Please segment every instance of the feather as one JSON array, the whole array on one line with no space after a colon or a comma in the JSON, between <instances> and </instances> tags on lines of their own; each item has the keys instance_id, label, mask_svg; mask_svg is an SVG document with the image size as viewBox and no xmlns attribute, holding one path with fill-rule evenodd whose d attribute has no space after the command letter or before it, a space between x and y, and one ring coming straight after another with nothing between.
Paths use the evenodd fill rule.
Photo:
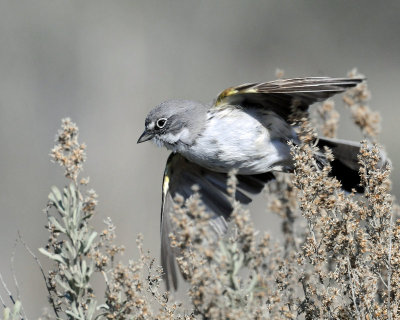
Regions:
<instances>
[{"instance_id":1,"label":"feather","mask_svg":"<svg viewBox=\"0 0 400 320\"><path fill-rule=\"evenodd\" d=\"M161 221L161 261L164 272L164 278L166 285L168 291L172 287L177 290L178 277L175 259L179 254L178 250L170 246L169 234L174 232L174 226L170 215L173 210L174 204L173 200L177 194L183 196L186 201L194 192L192 188L196 184L199 188L199 193L202 201L207 211L211 216L210 223L217 236L225 232L227 227L226 222L232 211L232 207L227 194L227 184L228 174L215 172L204 168L188 160L179 154L173 152L168 158L164 174L162 196ZM251 198L244 192L255 194L260 193L265 183L275 178L271 172L266 174L250 175L246 176L238 175L238 188L235 196L238 201L244 204L251 202Z\"/></svg>"},{"instance_id":2,"label":"feather","mask_svg":"<svg viewBox=\"0 0 400 320\"><path fill-rule=\"evenodd\" d=\"M304 111L313 103L322 101L349 88L353 87L362 82L364 78L340 78L318 77L308 77L305 78L281 79L263 83L248 83L226 89L219 94L212 108L219 108L228 105L240 106L242 109L258 107L270 110L281 116L287 121L293 106Z\"/></svg>"},{"instance_id":3,"label":"feather","mask_svg":"<svg viewBox=\"0 0 400 320\"><path fill-rule=\"evenodd\" d=\"M341 183L343 189L350 192L353 188L358 192L364 192L364 188L359 184L361 183L359 171L360 169L360 165L358 157L361 145L357 142L339 139L323 138L319 138L317 145L320 149L327 147L331 149L334 159L331 163L332 170L331 175L337 178ZM385 152L380 149L380 159L376 166L381 169L390 163Z\"/></svg>"}]
</instances>

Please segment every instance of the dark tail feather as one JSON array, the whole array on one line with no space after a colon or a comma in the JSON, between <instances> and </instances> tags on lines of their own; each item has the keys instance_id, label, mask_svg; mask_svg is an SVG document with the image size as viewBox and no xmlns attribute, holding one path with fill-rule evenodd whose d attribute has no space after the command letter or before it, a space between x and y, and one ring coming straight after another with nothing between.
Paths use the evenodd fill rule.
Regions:
<instances>
[{"instance_id":1,"label":"dark tail feather","mask_svg":"<svg viewBox=\"0 0 400 320\"><path fill-rule=\"evenodd\" d=\"M332 169L331 173L340 181L344 190L349 191L353 189L360 193L364 192L364 188L360 184L360 179L359 172L360 166L358 162L358 156L360 149L360 143L351 141L336 139L320 138L318 142L318 147L322 148L325 146L330 148L334 156L334 161L331 163ZM388 160L386 154L382 151L380 151L381 159L378 165L381 168L387 164Z\"/></svg>"}]
</instances>

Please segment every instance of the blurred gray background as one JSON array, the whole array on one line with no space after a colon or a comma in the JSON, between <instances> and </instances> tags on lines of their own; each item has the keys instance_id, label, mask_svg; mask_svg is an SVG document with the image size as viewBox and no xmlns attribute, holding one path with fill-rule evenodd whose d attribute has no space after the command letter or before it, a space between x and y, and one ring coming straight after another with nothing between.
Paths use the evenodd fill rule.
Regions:
<instances>
[{"instance_id":1,"label":"blurred gray background","mask_svg":"<svg viewBox=\"0 0 400 320\"><path fill-rule=\"evenodd\" d=\"M32 248L45 245L47 238L43 210L51 184L62 187L66 182L59 167L50 163L48 155L62 118L68 116L80 127L80 140L87 143L88 158L83 176L91 176L91 186L100 194L96 225L101 228L101 221L109 215L117 226L118 242L127 246L124 259L136 257L135 236L140 232L144 233L146 247L158 258L159 252L159 224L161 179L168 152L149 144L136 145L137 138L142 133L146 113L158 103L168 98L188 98L208 102L226 87L246 82L274 80L276 67L284 69L287 77L316 75L345 76L354 66L367 76L372 95L371 108L381 111L383 128L380 140L386 148L393 162L394 193L400 195L399 151L400 11L400 1L240 1L234 0L152 1L62 1L0 0L0 205L2 221L0 225L0 270L9 286L13 287L10 269L10 261L18 229ZM18 245L15 259L16 271L26 311L33 319L41 313L41 306L46 306L45 287L35 263L22 247ZM261 198L253 208L253 216L258 228L275 232L279 228L275 218L267 215ZM349 112L338 103L342 121L339 133L340 138L362 139L360 133L351 124Z\"/></svg>"}]
</instances>

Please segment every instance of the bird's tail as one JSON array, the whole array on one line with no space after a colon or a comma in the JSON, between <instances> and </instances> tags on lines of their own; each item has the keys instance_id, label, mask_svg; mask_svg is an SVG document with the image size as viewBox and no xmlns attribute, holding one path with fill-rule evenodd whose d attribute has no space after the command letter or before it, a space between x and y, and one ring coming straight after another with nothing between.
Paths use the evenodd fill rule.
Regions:
<instances>
[{"instance_id":1,"label":"bird's tail","mask_svg":"<svg viewBox=\"0 0 400 320\"><path fill-rule=\"evenodd\" d=\"M358 192L364 192L363 188L360 184L360 177L359 173L360 165L358 159L358 155L361 147L360 143L346 140L324 138L320 138L318 142L318 146L321 150L325 146L331 149L335 160L331 162L332 169L331 173L340 181L344 190L349 191L354 189ZM381 149L380 154L380 160L378 164L379 169L387 165L389 162L385 152Z\"/></svg>"}]
</instances>

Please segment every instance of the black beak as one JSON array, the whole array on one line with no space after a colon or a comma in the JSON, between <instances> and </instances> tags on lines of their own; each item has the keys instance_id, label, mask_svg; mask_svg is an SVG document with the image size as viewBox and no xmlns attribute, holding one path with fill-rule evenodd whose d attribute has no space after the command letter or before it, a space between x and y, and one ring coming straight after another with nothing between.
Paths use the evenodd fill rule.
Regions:
<instances>
[{"instance_id":1,"label":"black beak","mask_svg":"<svg viewBox=\"0 0 400 320\"><path fill-rule=\"evenodd\" d=\"M137 143L141 143L149 140L153 138L154 136L154 134L152 133L150 133L145 130L139 138L137 142Z\"/></svg>"}]
</instances>

